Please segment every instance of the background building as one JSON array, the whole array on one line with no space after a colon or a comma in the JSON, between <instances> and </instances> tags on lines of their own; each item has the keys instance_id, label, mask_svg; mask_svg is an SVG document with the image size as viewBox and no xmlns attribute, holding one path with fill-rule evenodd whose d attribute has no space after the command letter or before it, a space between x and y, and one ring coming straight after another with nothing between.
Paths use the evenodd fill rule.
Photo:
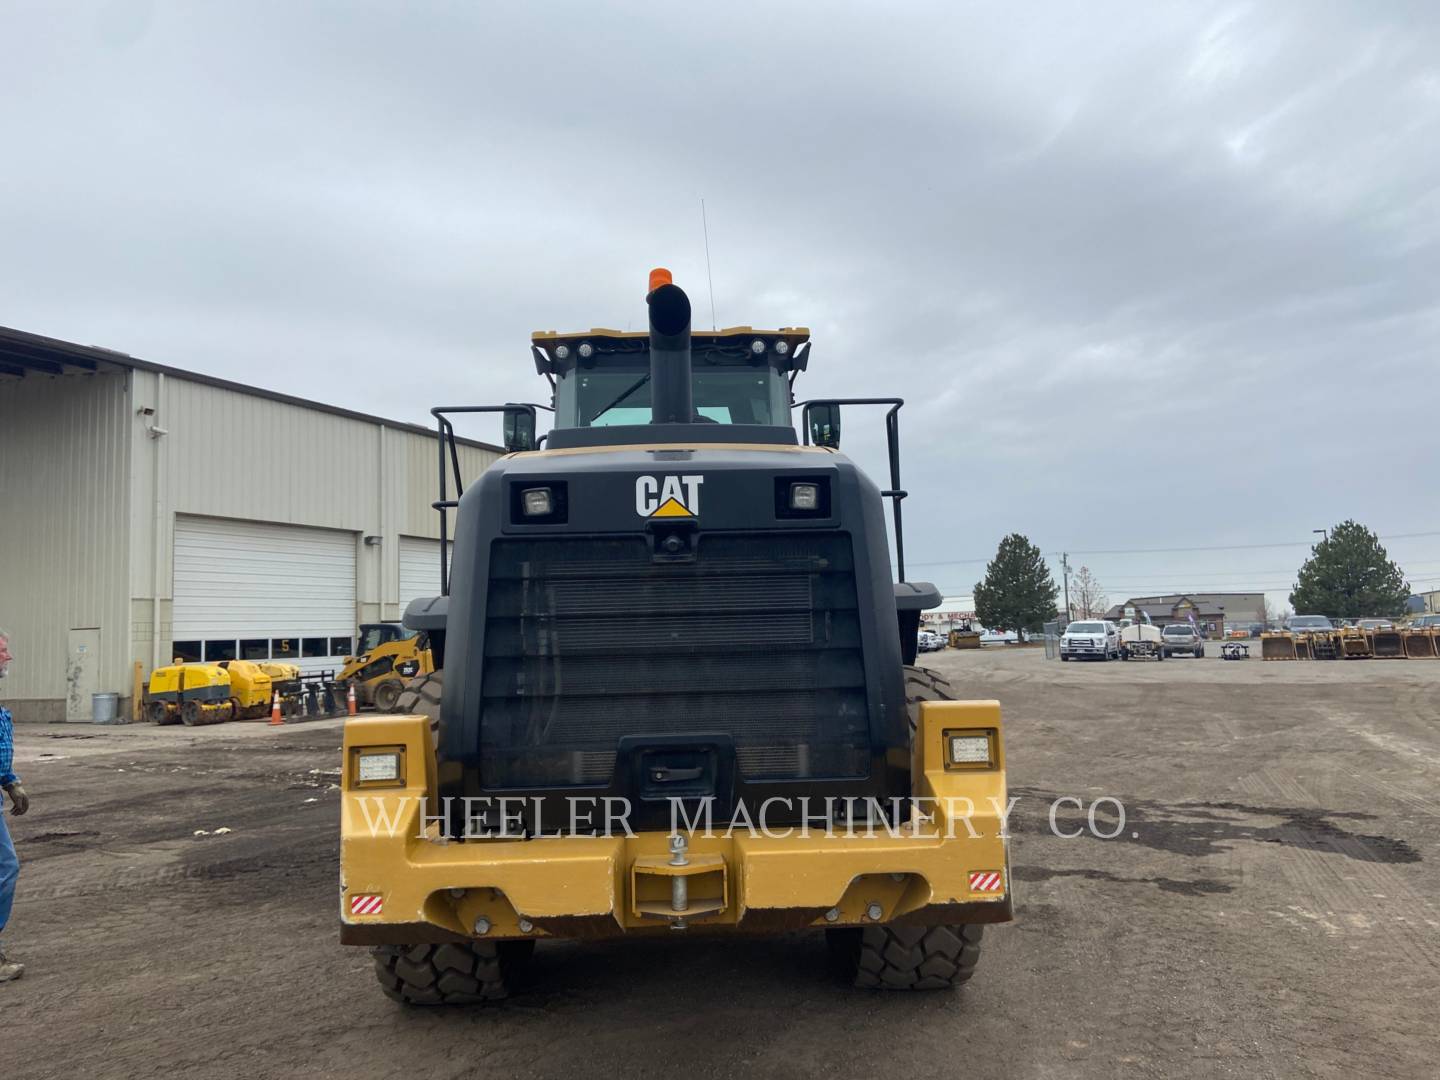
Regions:
<instances>
[{"instance_id":1,"label":"background building","mask_svg":"<svg viewBox=\"0 0 1440 1080\"><path fill-rule=\"evenodd\" d=\"M1417 614L1427 614L1440 613L1440 590L1433 590L1412 595L1408 598L1406 608L1408 613Z\"/></svg>"},{"instance_id":2,"label":"background building","mask_svg":"<svg viewBox=\"0 0 1440 1080\"><path fill-rule=\"evenodd\" d=\"M189 659L270 656L294 660L309 670L339 666L360 622L398 619L410 598L439 592L437 449L433 431L134 359L122 354L0 328L0 625L12 631L16 660L3 686L6 703L20 720L89 719L93 692L118 692L128 711L135 661L147 672L179 653ZM497 448L462 440L459 463L467 484L497 458Z\"/></svg>"},{"instance_id":3,"label":"background building","mask_svg":"<svg viewBox=\"0 0 1440 1080\"><path fill-rule=\"evenodd\" d=\"M1174 622L1187 622L1192 615L1207 637L1220 638L1227 623L1246 624L1266 622L1265 602L1263 593L1190 593L1132 598L1111 607L1105 614L1105 618L1115 620L1123 617L1128 606L1147 612L1155 625L1162 626Z\"/></svg>"},{"instance_id":4,"label":"background building","mask_svg":"<svg viewBox=\"0 0 1440 1080\"><path fill-rule=\"evenodd\" d=\"M942 632L975 622L974 597L973 596L945 597L939 607L922 612L922 626L929 629Z\"/></svg>"}]
</instances>

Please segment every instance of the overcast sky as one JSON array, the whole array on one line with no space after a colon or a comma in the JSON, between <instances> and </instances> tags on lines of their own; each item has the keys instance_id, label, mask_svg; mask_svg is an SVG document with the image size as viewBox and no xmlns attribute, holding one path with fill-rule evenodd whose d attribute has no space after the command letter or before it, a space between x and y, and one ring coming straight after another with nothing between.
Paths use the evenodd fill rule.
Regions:
<instances>
[{"instance_id":1,"label":"overcast sky","mask_svg":"<svg viewBox=\"0 0 1440 1080\"><path fill-rule=\"evenodd\" d=\"M967 594L1004 533L1024 531L1047 553L1192 548L1148 555L1078 554L1112 595L1263 587L1282 600L1314 530L1353 516L1380 532L1416 588L1440 588L1440 8L1427 3L722 5L5 2L0 10L0 323L396 418L424 422L430 405L544 398L526 348L531 330L643 325L646 270L666 264L709 322L700 200L707 208L718 323L810 326L816 339L804 395L901 394L910 574ZM878 474L885 465L859 414L846 421L847 447Z\"/></svg>"}]
</instances>

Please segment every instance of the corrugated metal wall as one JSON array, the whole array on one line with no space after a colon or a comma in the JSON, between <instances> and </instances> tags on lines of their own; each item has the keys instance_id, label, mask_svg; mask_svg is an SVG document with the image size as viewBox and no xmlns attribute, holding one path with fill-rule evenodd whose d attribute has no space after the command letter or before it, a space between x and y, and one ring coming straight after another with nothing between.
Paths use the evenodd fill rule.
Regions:
<instances>
[{"instance_id":1,"label":"corrugated metal wall","mask_svg":"<svg viewBox=\"0 0 1440 1080\"><path fill-rule=\"evenodd\" d=\"M129 662L126 568L129 541L127 505L130 412L124 372L32 378L0 382L0 624L15 633L13 648L17 658L0 689L0 697L24 714L24 703L36 699L55 701L65 696L68 631L72 628L100 627L100 689L128 691L128 680L115 684Z\"/></svg>"},{"instance_id":2,"label":"corrugated metal wall","mask_svg":"<svg viewBox=\"0 0 1440 1080\"><path fill-rule=\"evenodd\" d=\"M133 660L149 667L168 658L171 639L174 523L177 514L321 527L349 531L355 542L356 622L400 617L400 536L438 537L436 451L432 436L148 371L118 370L110 373L5 380L0 388L0 624L14 632L17 660L0 693L8 703L50 702L18 713L22 719L54 719L65 695L68 633L71 628L101 628L97 689L130 695ZM462 446L462 470L469 483L498 456L493 452Z\"/></svg>"},{"instance_id":3,"label":"corrugated metal wall","mask_svg":"<svg viewBox=\"0 0 1440 1080\"><path fill-rule=\"evenodd\" d=\"M401 534L438 537L438 514L429 505L438 498L437 456L434 439L408 430L168 376L162 382L156 373L134 372L136 401L153 405L167 436L152 441L141 428L132 435L136 497L130 506L135 545L129 569L136 657L147 664L167 654L170 640L174 517L183 514L339 529L354 534L356 548L357 622L400 617L399 552ZM473 447L459 448L466 479L473 479L499 455ZM160 595L160 649L153 648L150 596ZM155 508L152 481L158 469L162 506ZM152 544L158 520L160 547L158 560ZM363 545L366 535L381 537L378 545Z\"/></svg>"}]
</instances>

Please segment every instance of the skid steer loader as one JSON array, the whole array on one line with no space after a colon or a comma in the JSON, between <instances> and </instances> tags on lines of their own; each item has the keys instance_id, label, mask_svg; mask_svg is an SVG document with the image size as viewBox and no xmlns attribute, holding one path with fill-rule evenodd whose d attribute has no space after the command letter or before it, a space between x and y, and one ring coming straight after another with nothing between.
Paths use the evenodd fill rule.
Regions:
<instances>
[{"instance_id":1,"label":"skid steer loader","mask_svg":"<svg viewBox=\"0 0 1440 1080\"><path fill-rule=\"evenodd\" d=\"M359 707L373 707L381 712L389 712L395 709L407 682L434 670L426 635L393 623L367 623L360 626L356 654L347 658L336 680L342 690L353 683Z\"/></svg>"},{"instance_id":2,"label":"skid steer loader","mask_svg":"<svg viewBox=\"0 0 1440 1080\"><path fill-rule=\"evenodd\" d=\"M1005 759L998 702L958 700L942 677L914 665L920 612L942 602L933 585L905 581L896 398L794 401L790 387L807 365L810 337L805 329L691 331L689 299L663 269L650 275L648 332L536 333L531 353L553 389L553 427L537 450L534 405L438 408L442 596L411 602L404 623L428 634L436 669L408 687L396 714L352 717L344 733L340 906L342 942L371 948L382 991L405 1004L464 1003L500 997L537 940L655 934L824 931L836 969L859 988L946 989L972 977L985 924L1011 920ZM884 405L891 469L883 491L839 452L841 406ZM462 489L452 416L502 412L507 455ZM892 581L884 502L890 501L899 582ZM453 568L444 563L454 511Z\"/></svg>"}]
</instances>

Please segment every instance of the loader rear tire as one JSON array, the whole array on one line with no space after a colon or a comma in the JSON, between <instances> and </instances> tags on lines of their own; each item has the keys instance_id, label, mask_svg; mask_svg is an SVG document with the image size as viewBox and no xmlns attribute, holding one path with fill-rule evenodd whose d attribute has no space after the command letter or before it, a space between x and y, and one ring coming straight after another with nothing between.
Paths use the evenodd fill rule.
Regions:
<instances>
[{"instance_id":1,"label":"loader rear tire","mask_svg":"<svg viewBox=\"0 0 1440 1080\"><path fill-rule=\"evenodd\" d=\"M516 971L533 950L534 941L492 941L376 947L373 951L376 976L386 997L408 1005L461 1005L503 999L508 995Z\"/></svg>"},{"instance_id":2,"label":"loader rear tire","mask_svg":"<svg viewBox=\"0 0 1440 1080\"><path fill-rule=\"evenodd\" d=\"M833 968L858 988L884 990L944 990L963 984L972 977L979 957L984 925L974 924L950 926L872 925L863 927L826 930Z\"/></svg>"},{"instance_id":3,"label":"loader rear tire","mask_svg":"<svg viewBox=\"0 0 1440 1080\"><path fill-rule=\"evenodd\" d=\"M956 700L956 694L952 685L944 677L934 670L918 666L908 665L904 667L905 693L910 736L913 743L919 719L919 710L920 702L930 700Z\"/></svg>"},{"instance_id":4,"label":"loader rear tire","mask_svg":"<svg viewBox=\"0 0 1440 1080\"><path fill-rule=\"evenodd\" d=\"M435 746L439 747L440 713L443 685L443 670L436 670L409 681L399 694L392 711L401 714L419 714L428 717Z\"/></svg>"}]
</instances>

